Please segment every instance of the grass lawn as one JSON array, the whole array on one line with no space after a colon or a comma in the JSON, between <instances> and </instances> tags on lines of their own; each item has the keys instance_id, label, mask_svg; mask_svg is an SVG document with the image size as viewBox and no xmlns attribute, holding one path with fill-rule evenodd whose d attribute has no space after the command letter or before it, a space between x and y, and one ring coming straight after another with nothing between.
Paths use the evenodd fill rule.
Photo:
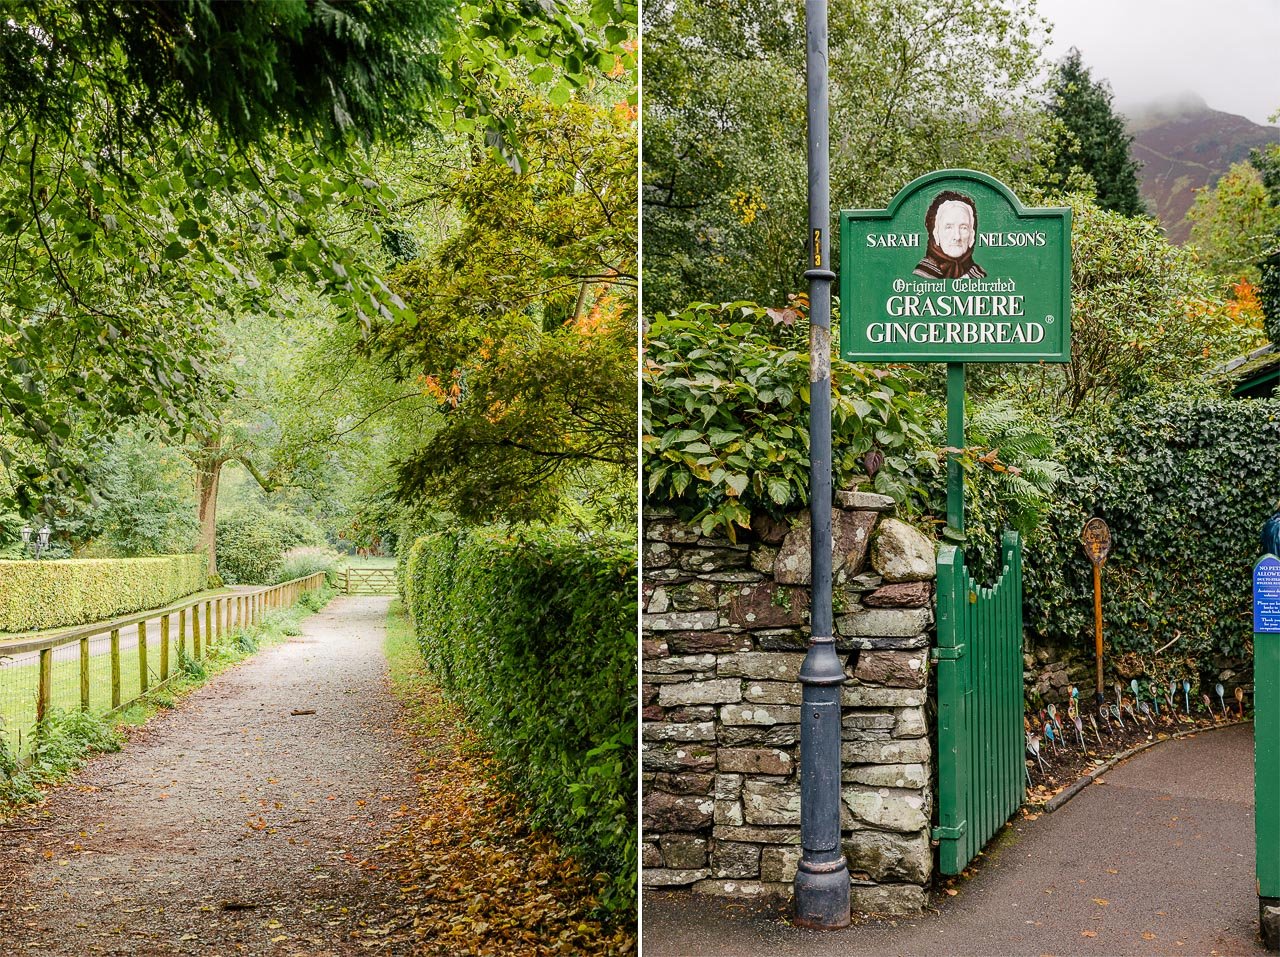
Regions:
<instances>
[{"instance_id":1,"label":"grass lawn","mask_svg":"<svg viewBox=\"0 0 1280 957\"><path fill-rule=\"evenodd\" d=\"M339 563L339 567L349 567L354 569L363 568L396 568L396 559L392 556L373 556L369 557L349 556L343 556Z\"/></svg>"}]
</instances>

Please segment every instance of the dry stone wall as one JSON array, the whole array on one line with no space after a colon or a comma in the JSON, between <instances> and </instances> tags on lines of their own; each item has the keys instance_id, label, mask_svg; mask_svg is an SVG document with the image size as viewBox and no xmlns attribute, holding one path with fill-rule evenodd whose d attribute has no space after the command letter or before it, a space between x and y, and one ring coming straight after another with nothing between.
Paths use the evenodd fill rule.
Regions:
<instances>
[{"instance_id":1,"label":"dry stone wall","mask_svg":"<svg viewBox=\"0 0 1280 957\"><path fill-rule=\"evenodd\" d=\"M810 569L808 513L783 521L761 518L736 542L704 536L669 513L652 510L645 515L643 658L643 874L645 885L742 896L789 895L800 856L799 725L799 671L807 646ZM833 514L833 587L837 648L847 661L842 714L843 843L853 880L853 908L866 913L912 913L923 907L931 874L931 753L926 716L928 655L932 637L935 569L933 542L892 516L892 500L869 493L839 492Z\"/></svg>"}]
</instances>

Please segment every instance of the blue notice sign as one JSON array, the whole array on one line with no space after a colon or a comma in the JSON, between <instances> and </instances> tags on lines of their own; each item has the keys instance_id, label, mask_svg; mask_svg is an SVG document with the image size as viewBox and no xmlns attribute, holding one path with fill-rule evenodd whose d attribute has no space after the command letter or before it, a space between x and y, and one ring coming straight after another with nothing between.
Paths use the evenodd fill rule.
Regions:
<instances>
[{"instance_id":1,"label":"blue notice sign","mask_svg":"<svg viewBox=\"0 0 1280 957\"><path fill-rule=\"evenodd\" d=\"M1280 634L1280 559L1273 555L1266 555L1254 565L1253 584L1254 632L1258 634L1265 633Z\"/></svg>"}]
</instances>

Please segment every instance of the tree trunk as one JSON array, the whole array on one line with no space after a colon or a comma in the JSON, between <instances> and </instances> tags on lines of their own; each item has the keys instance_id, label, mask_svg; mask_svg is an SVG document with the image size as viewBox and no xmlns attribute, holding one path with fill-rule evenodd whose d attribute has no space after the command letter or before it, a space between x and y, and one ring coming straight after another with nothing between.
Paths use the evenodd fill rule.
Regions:
<instances>
[{"instance_id":1,"label":"tree trunk","mask_svg":"<svg viewBox=\"0 0 1280 957\"><path fill-rule=\"evenodd\" d=\"M217 502L220 473L225 459L216 452L216 447L211 449L206 445L206 453L196 463L195 475L200 531L198 542L198 549L206 554L208 559L208 575L217 575L216 544L216 520Z\"/></svg>"}]
</instances>

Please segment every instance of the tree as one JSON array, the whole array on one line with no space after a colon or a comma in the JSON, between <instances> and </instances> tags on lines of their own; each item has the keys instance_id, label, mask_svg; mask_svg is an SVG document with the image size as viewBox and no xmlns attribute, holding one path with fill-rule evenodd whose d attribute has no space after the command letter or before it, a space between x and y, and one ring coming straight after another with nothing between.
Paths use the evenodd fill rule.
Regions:
<instances>
[{"instance_id":1,"label":"tree","mask_svg":"<svg viewBox=\"0 0 1280 957\"><path fill-rule=\"evenodd\" d=\"M335 5L317 0L232 5L204 0L118 4L98 0L20 1L6 6L0 35L0 245L0 360L9 364L10 384L0 392L0 462L9 472L7 503L29 514L68 487L85 491L84 451L126 419L146 415L180 437L218 404L219 320L244 297L290 273L324 292L341 317L364 326L395 316L403 306L360 252L376 245L387 196L367 170L360 139L419 132L428 125L469 124L489 149L515 157L514 123L489 111L492 90L542 64L555 90L572 91L596 68L625 61L627 3L566 7L499 0L451 21L443 4L420 0ZM356 230L342 235L324 228L340 207Z\"/></svg>"},{"instance_id":2,"label":"tree","mask_svg":"<svg viewBox=\"0 0 1280 957\"><path fill-rule=\"evenodd\" d=\"M1187 215L1192 224L1190 241L1204 266L1226 283L1243 278L1257 286L1259 279L1259 262L1280 249L1280 209L1274 204L1257 167L1247 162L1235 163L1211 188L1201 189Z\"/></svg>"},{"instance_id":3,"label":"tree","mask_svg":"<svg viewBox=\"0 0 1280 957\"><path fill-rule=\"evenodd\" d=\"M1049 415L1103 412L1114 402L1150 392L1194 387L1197 382L1208 388L1207 372L1256 343L1259 330L1234 316L1222 300L1218 285L1196 262L1191 249L1170 245L1155 220L1106 211L1079 194L1067 198L1072 210L1072 349L1067 365L975 367L974 389L995 396L1015 395Z\"/></svg>"},{"instance_id":4,"label":"tree","mask_svg":"<svg viewBox=\"0 0 1280 957\"><path fill-rule=\"evenodd\" d=\"M1113 112L1111 86L1104 80L1094 80L1078 49L1072 48L1064 59L1057 64L1051 77L1047 113L1061 124L1054 134L1052 171L1064 185L1074 169L1080 169L1094 180L1099 205L1104 209L1131 216L1146 213L1140 196L1137 176L1139 165L1129 154L1133 137L1126 132L1123 119Z\"/></svg>"},{"instance_id":5,"label":"tree","mask_svg":"<svg viewBox=\"0 0 1280 957\"><path fill-rule=\"evenodd\" d=\"M425 254L395 269L391 282L412 311L412 319L381 322L370 340L371 349L398 384L416 387L435 401L440 430L419 440L398 458L399 496L408 505L429 501L471 522L563 518L566 496L602 502L597 514L617 516L618 487L634 490L635 402L636 167L634 117L625 99L627 82L621 77L585 99L558 106L529 91L514 101L527 162L518 171L467 144L456 172L431 171L417 187L448 198L456 220ZM621 494L633 511L633 490Z\"/></svg>"},{"instance_id":6,"label":"tree","mask_svg":"<svg viewBox=\"0 0 1280 957\"><path fill-rule=\"evenodd\" d=\"M1277 230L1261 248L1259 272L1260 276L1259 293L1267 335L1272 342L1280 346L1280 230ZM1260 172L1273 208L1280 207L1280 146L1274 144L1266 149L1253 151L1251 162Z\"/></svg>"},{"instance_id":7,"label":"tree","mask_svg":"<svg viewBox=\"0 0 1280 957\"><path fill-rule=\"evenodd\" d=\"M800 286L805 259L806 192L804 34L800 5L751 0L729 4L674 0L645 5L644 165L645 297L647 311L673 311L692 301L754 300L779 306ZM882 207L911 178L940 167L969 166L986 170L1016 185L1024 183L1040 151L1043 116L1025 91L1038 74L1037 20L1022 7L984 0L890 0L840 0L831 6L832 207Z\"/></svg>"}]
</instances>

